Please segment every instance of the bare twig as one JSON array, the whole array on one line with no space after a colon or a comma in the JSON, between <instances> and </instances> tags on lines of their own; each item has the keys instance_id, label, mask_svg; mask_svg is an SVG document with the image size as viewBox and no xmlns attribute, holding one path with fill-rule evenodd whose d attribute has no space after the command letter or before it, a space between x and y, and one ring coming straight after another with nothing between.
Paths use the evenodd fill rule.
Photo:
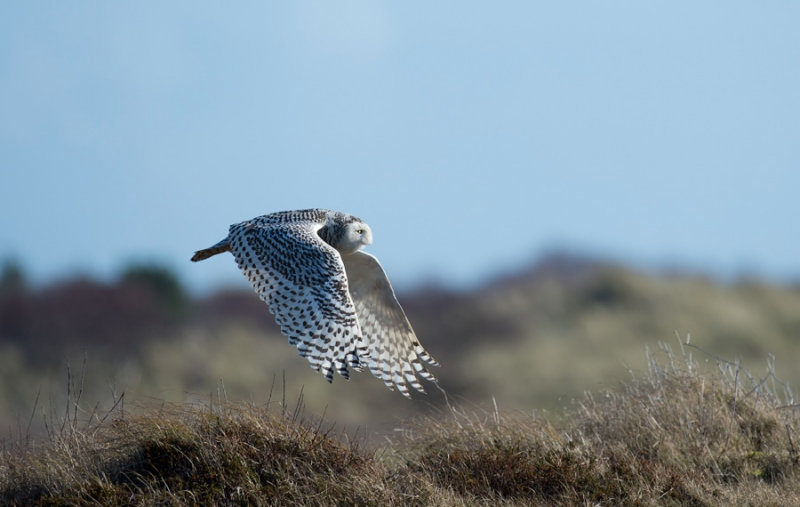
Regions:
<instances>
[{"instance_id":1,"label":"bare twig","mask_svg":"<svg viewBox=\"0 0 800 507\"><path fill-rule=\"evenodd\" d=\"M25 443L26 449L30 445L31 429L32 423L38 404L41 390L40 388L37 392L34 404L28 423L26 430L25 437Z\"/></svg>"}]
</instances>

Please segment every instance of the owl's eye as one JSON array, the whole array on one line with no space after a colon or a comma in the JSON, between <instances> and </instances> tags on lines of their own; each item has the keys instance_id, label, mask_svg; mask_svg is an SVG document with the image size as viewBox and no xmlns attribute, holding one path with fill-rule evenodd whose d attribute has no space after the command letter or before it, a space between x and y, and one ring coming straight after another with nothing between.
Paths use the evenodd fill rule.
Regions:
<instances>
[{"instance_id":1,"label":"owl's eye","mask_svg":"<svg viewBox=\"0 0 800 507\"><path fill-rule=\"evenodd\" d=\"M357 229L357 233L359 234L363 234L364 233L364 229Z\"/></svg>"}]
</instances>

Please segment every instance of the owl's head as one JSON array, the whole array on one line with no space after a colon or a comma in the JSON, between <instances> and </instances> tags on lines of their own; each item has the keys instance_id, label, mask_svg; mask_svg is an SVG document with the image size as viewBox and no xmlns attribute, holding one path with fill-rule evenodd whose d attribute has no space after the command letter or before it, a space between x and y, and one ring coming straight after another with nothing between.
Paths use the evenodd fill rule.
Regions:
<instances>
[{"instance_id":1,"label":"owl's head","mask_svg":"<svg viewBox=\"0 0 800 507\"><path fill-rule=\"evenodd\" d=\"M365 246L372 243L372 232L368 225L360 221L354 221L344 225L344 228L337 244L333 245L339 252L345 255L351 254Z\"/></svg>"}]
</instances>

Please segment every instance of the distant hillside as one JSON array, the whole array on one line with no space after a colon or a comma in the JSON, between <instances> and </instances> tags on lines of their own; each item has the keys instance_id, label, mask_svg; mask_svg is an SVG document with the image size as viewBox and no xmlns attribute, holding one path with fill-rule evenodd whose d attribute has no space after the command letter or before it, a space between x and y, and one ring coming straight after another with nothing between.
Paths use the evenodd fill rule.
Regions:
<instances>
[{"instance_id":1,"label":"distant hillside","mask_svg":"<svg viewBox=\"0 0 800 507\"><path fill-rule=\"evenodd\" d=\"M725 284L698 276L646 273L599 261L555 255L465 293L440 287L426 287L398 295L423 344L444 365L434 372L452 399L484 406L495 400L502 408L527 410L559 407L588 390L611 388L646 368L646 349L657 350L662 341L675 346L691 334L692 342L715 356L737 359L756 373L765 371L769 355L774 354L777 373L796 387L800 384L800 289L751 280ZM85 278L64 281L41 289L29 289L22 276L6 276L0 286L0 419L4 434L19 433L29 420L39 395L32 427L41 427L43 416L65 400L67 374L82 381L83 399L107 408L123 392L128 403L208 399L212 396L259 402L278 392L292 400L302 392L311 413L326 412L338 424L361 426L374 433L390 431L398 421L445 406L444 396L433 386L410 403L365 372L347 382L338 377L330 386L281 337L265 305L250 291L226 291L193 299L170 272L156 266L131 266L115 283L105 284Z\"/></svg>"},{"instance_id":2,"label":"distant hillside","mask_svg":"<svg viewBox=\"0 0 800 507\"><path fill-rule=\"evenodd\" d=\"M697 275L646 273L603 262L554 255L520 272L491 282L472 293L450 293L426 289L401 298L419 333L434 353L442 350L460 366L455 372L446 368L440 373L445 385L456 386L476 397L496 396L529 406L558 405L558 399L626 378L619 366L628 366L641 371L645 364L644 347L657 348L660 341L673 345L691 335L692 342L716 356L740 359L754 370L763 371L770 354L775 355L777 368L794 386L800 386L800 371L795 367L800 359L800 286L775 286L754 279L725 284Z\"/></svg>"}]
</instances>

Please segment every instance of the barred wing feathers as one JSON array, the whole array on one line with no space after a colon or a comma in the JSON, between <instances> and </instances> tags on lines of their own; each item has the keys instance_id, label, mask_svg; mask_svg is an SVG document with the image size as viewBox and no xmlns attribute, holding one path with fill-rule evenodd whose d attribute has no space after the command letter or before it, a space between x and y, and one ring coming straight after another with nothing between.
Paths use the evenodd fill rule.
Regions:
<instances>
[{"instance_id":1,"label":"barred wing feathers","mask_svg":"<svg viewBox=\"0 0 800 507\"><path fill-rule=\"evenodd\" d=\"M322 373L328 381L332 381L334 369L345 378L349 378L348 365L357 370L361 367L360 359L367 356L355 308L349 293L346 273L339 253L319 237L317 232L324 224L324 217L309 217L308 219L289 221L256 219L231 226L228 238L230 247L238 265L262 300L266 302L283 334L287 336L290 344L297 346L300 355L307 358L313 368Z\"/></svg>"}]
</instances>

